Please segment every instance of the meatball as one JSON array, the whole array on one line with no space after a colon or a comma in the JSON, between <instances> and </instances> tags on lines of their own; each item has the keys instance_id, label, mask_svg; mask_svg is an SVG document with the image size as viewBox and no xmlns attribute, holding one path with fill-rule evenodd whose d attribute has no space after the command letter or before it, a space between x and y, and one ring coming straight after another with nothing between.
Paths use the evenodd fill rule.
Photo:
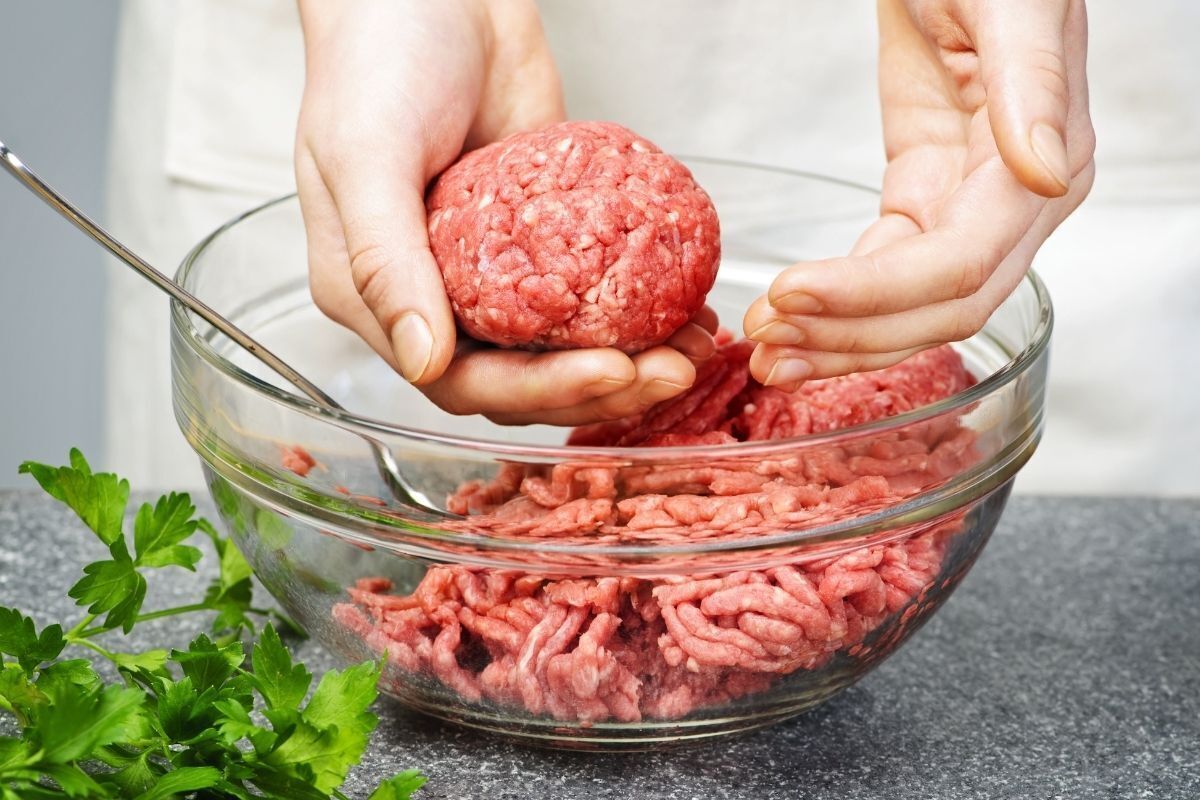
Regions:
<instances>
[{"instance_id":1,"label":"meatball","mask_svg":"<svg viewBox=\"0 0 1200 800\"><path fill-rule=\"evenodd\" d=\"M429 239L459 324L469 336L505 347L536 349L615 347L632 354L665 341L701 308L715 278L720 256L718 219L712 202L683 164L622 126L603 122L564 122L534 132L520 133L467 154L441 174L427 196Z\"/></svg>"}]
</instances>

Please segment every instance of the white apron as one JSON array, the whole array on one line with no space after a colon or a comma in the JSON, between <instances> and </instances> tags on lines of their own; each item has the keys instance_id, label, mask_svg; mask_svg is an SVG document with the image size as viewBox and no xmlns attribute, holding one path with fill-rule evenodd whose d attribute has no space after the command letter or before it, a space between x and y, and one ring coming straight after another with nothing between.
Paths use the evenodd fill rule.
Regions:
<instances>
[{"instance_id":1,"label":"white apron","mask_svg":"<svg viewBox=\"0 0 1200 800\"><path fill-rule=\"evenodd\" d=\"M1098 176L1092 196L1043 248L1035 265L1050 287L1057 310L1046 438L1017 484L1025 492L1200 494L1200 208L1200 52L1190 40L1200 28L1200 5L1183 0L1148 0L1135 6L1117 0L1091 0L1090 73L1093 118L1098 135ZM875 75L876 30L871 5L770 0L747 3L611 0L603 3L543 2L544 23L564 79L570 116L618 120L674 152L714 154L815 171L878 185L883 164ZM294 0L125 0L119 41L108 221L118 237L170 271L193 244L228 218L270 197L293 190L291 146L303 78L302 46ZM123 267L113 267L108 333L107 464L144 488L194 488L200 483L196 460L178 431L171 411L166 300Z\"/></svg>"}]
</instances>

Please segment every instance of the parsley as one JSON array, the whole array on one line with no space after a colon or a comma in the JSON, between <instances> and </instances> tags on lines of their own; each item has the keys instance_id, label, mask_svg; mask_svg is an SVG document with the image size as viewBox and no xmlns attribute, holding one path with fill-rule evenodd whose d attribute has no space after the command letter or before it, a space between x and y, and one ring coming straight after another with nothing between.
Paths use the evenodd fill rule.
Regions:
<instances>
[{"instance_id":1,"label":"parsley","mask_svg":"<svg viewBox=\"0 0 1200 800\"><path fill-rule=\"evenodd\" d=\"M59 623L42 627L16 609L0 607L0 712L16 718L19 736L0 736L0 800L35 798L123 798L159 800L182 797L251 799L256 797L323 800L345 797L339 790L350 768L358 763L379 720L369 709L375 700L381 664L370 662L326 673L310 693L314 675L302 664L296 663L270 619L297 633L295 624L273 610L252 607L251 569L237 548L200 517L187 494L171 493L136 510L130 537L125 527L129 483L112 474L93 473L82 454L72 449L68 466L56 467L30 462L21 465L49 494L69 506L108 549L110 557L84 566L83 576L67 592L87 614L67 631ZM212 540L220 570L198 603L146 612L142 609L150 571L172 567L194 570L202 552L189 543L198 532ZM126 634L141 621L196 612L213 612L212 635L200 634L183 650L115 651L96 640L119 629ZM369 800L409 800L426 779L412 769L383 782ZM67 648L84 648L113 664L122 680L113 684L101 677L88 659L61 657ZM242 641L257 634L247 657Z\"/></svg>"}]
</instances>

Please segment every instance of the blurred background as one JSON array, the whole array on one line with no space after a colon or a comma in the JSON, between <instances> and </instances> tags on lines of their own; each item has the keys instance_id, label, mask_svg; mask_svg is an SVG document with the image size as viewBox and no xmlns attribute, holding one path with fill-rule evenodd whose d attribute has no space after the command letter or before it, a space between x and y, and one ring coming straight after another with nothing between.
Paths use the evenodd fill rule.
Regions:
<instances>
[{"instance_id":1,"label":"blurred background","mask_svg":"<svg viewBox=\"0 0 1200 800\"><path fill-rule=\"evenodd\" d=\"M25 458L60 459L72 445L100 455L103 443L105 342L103 335L107 286L104 258L93 243L73 231L6 174L0 182L0 415L0 487L20 484L15 467ZM1 0L5 24L0 27L0 75L6 76L0 95L0 137L40 171L47 180L91 212L102 216L108 151L113 68L119 3L114 0L91 2L19 2Z\"/></svg>"},{"instance_id":2,"label":"blurred background","mask_svg":"<svg viewBox=\"0 0 1200 800\"><path fill-rule=\"evenodd\" d=\"M1200 4L1178 0L1141 3L1095 0L1088 4L1091 21L1089 70L1099 172L1093 194L1042 250L1034 264L1052 289L1057 316L1046 441L1018 482L1020 492L1200 495L1200 427L1194 420L1200 389L1200 50L1189 40L1200 28ZM51 183L126 239L171 273L189 246L221 220L287 189L290 173L278 108L294 102L303 81L298 39L266 24L295 14L289 0L39 0L0 0L5 25L0 30L0 137ZM671 150L741 158L827 173L876 185L882 166L874 76L874 25L872 4L796 4L788 19L765 25L746 14L697 29L711 30L709 74L670 74L672 39L643 48L619 35L632 21L593 5L542 3L546 26L563 74L571 116L617 119ZM133 276L115 277L102 252L4 175L0 185L0 487L27 485L15 468L25 458L54 461L78 445L98 464L165 487L192 474L128 465L119 418L171 414L163 362L166 325L112 339L105 304L118 316L127 292L146 291ZM169 109L156 88L194 82L208 63L244 70L245 81L267 81L249 104L193 93L191 103ZM761 95L745 75L764 58L763 31L788 31L778 70L826 92L819 106L780 102L777 88ZM728 124L743 106L777 111L793 136L785 148L746 125ZM146 381L105 387L114 355L155 365ZM664 104L651 92L629 98L616 89L661 67ZM264 24L253 52L237 52L223 32L244 24ZM827 59L819 46L837 26L853 33L842 59ZM154 239L155 216L182 223L188 241ZM716 14L710 7L666 2L660 13ZM133 444L145 450L183 449L182 436ZM171 23L188 37L157 36L154 26ZM238 160L254 160L262 169L238 171ZM694 116L694 126L671 124L681 115ZM254 152L258 143L270 140L271 153Z\"/></svg>"}]
</instances>

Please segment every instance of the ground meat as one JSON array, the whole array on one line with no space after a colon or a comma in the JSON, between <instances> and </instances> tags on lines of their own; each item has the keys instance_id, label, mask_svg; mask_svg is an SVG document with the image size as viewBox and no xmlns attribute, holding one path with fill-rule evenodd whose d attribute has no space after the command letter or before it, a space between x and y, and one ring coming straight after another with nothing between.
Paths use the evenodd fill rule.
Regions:
<instances>
[{"instance_id":1,"label":"ground meat","mask_svg":"<svg viewBox=\"0 0 1200 800\"><path fill-rule=\"evenodd\" d=\"M517 134L467 154L440 176L427 197L429 242L443 274L447 292L461 327L473 337L503 346L548 349L611 346L633 353L663 342L700 309L714 281L720 254L718 219L712 203L684 165L623 127L603 122L566 122L537 131Z\"/></svg>"},{"instance_id":2,"label":"ground meat","mask_svg":"<svg viewBox=\"0 0 1200 800\"><path fill-rule=\"evenodd\" d=\"M298 445L281 447L281 465L301 477L306 477L317 463L314 457L304 448Z\"/></svg>"},{"instance_id":3,"label":"ground meat","mask_svg":"<svg viewBox=\"0 0 1200 800\"><path fill-rule=\"evenodd\" d=\"M566 721L673 719L767 689L781 676L823 667L837 654L868 658L867 637L895 615L900 616L885 635L895 638L912 622L937 581L952 539L962 528L962 514L954 515L846 550L800 547L769 569L720 571L716 554L660 578L558 577L520 571L444 566L430 568L412 594L395 595L389 582L365 578L349 591L351 601L335 606L334 617L402 670L426 673L471 701L483 699ZM955 414L834 445L798 447L788 455L645 467L583 461L547 466L509 464L492 481L466 483L450 499L450 509L469 516L463 530L591 543L674 543L760 536L842 520L888 507L949 478L977 461L973 434ZM701 369L693 389L634 418L575 430L571 444L664 446L776 439L832 430L888 417L953 395L974 383L957 353L948 347L927 351L887 370L811 382L793 395L760 385L748 375L749 343L728 341Z\"/></svg>"}]
</instances>

